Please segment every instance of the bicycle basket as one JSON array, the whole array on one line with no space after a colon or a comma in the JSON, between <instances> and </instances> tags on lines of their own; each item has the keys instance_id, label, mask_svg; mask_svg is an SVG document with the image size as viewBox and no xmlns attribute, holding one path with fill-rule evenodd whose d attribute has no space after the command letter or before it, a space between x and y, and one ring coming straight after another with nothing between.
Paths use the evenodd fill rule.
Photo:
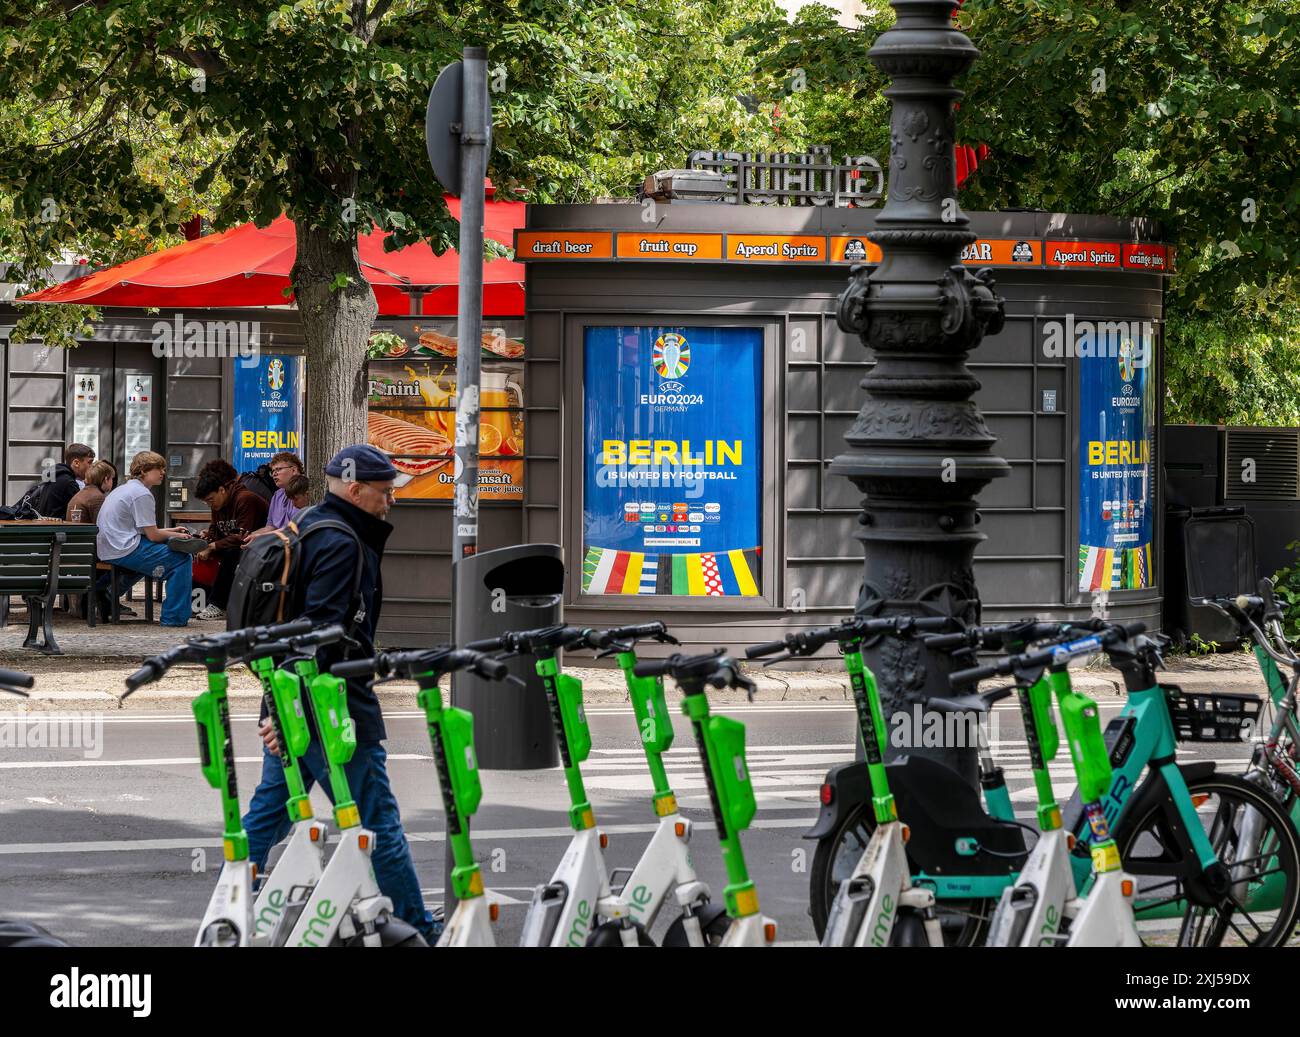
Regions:
<instances>
[{"instance_id":1,"label":"bicycle basket","mask_svg":"<svg viewBox=\"0 0 1300 1037\"><path fill-rule=\"evenodd\" d=\"M1260 696L1246 693L1212 692L1207 693L1187 692L1175 685L1164 685L1168 700L1176 737L1180 741L1209 742L1243 742L1259 720L1262 707Z\"/></svg>"}]
</instances>

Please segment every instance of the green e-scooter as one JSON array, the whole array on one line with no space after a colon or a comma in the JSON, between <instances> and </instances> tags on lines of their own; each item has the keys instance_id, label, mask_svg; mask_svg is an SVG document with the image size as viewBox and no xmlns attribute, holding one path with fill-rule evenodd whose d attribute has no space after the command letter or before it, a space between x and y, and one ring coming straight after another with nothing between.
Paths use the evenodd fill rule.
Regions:
<instances>
[{"instance_id":1,"label":"green e-scooter","mask_svg":"<svg viewBox=\"0 0 1300 1037\"><path fill-rule=\"evenodd\" d=\"M706 688L743 688L752 701L754 685L741 671L739 665L720 649L712 653L693 656L674 654L666 659L640 661L633 666L633 674L641 678L673 677L684 696L682 711L692 726L701 758L728 879L723 895L731 922L721 940L719 946L769 946L776 941L776 923L761 913L756 887L748 872L739 835L749 826L756 812L756 801L745 757L743 724L731 718L711 715Z\"/></svg>"},{"instance_id":2,"label":"green e-scooter","mask_svg":"<svg viewBox=\"0 0 1300 1037\"><path fill-rule=\"evenodd\" d=\"M888 738L875 677L862 661L863 640L884 636L909 637L923 631L941 631L956 623L948 617L878 617L852 616L837 626L793 633L781 640L748 648L749 658L773 656L766 665L813 654L832 639L840 646L850 678L859 720L859 729L870 778L875 828L851 875L841 883L830 910L822 940L822 946L886 947L893 941L896 927L902 923L899 942L908 945L943 946L943 938L933 888L913 882L906 847L911 833L899 811L889 785L884 759ZM990 701L973 696L965 700L941 704L950 711L984 712Z\"/></svg>"},{"instance_id":3,"label":"green e-scooter","mask_svg":"<svg viewBox=\"0 0 1300 1037\"><path fill-rule=\"evenodd\" d=\"M1140 946L1132 908L1133 881L1122 873L1119 854L1100 801L1111 784L1112 771L1095 701L1072 690L1067 664L1142 631L1140 622L1131 628L1111 627L1079 639L1074 633L1057 634L1056 642L977 668L979 675L1008 674L1015 678L1038 800L1039 837L1013 885L1004 891L992 921L987 946ZM1055 693L1082 800L1091 826L1093 873L1087 891L1077 888L1072 857L1076 839L1063 825L1061 809L1056 802L1046 764L1057 752L1060 737L1051 712ZM967 682L972 671L957 671L949 677L955 687ZM986 647L981 639L970 647Z\"/></svg>"},{"instance_id":4,"label":"green e-scooter","mask_svg":"<svg viewBox=\"0 0 1300 1037\"><path fill-rule=\"evenodd\" d=\"M502 653L498 657L521 654L531 655L544 687L570 798L569 819L574 833L550 881L534 890L521 935L521 946L585 947L593 937L598 945L652 946L645 927L621 898L612 895L604 854L608 839L597 827L594 810L588 798L581 772L581 763L587 759L591 746L591 735L582 700L582 684L577 678L561 672L559 655L563 650L587 646L587 629L559 625L511 633L467 644L470 650Z\"/></svg>"},{"instance_id":5,"label":"green e-scooter","mask_svg":"<svg viewBox=\"0 0 1300 1037\"><path fill-rule=\"evenodd\" d=\"M648 930L652 928L671 891L681 912L664 933L663 946L715 946L721 943L731 922L724 904L712 900L709 888L696 874L689 849L694 824L680 813L675 793L669 783L663 759L675 737L666 703L662 677L638 677L634 672L638 661L635 644L643 639L665 644L677 644L662 622L655 622L586 632L586 644L598 650L598 658L614 654L625 680L636 720L639 739L649 767L653 788L651 803L657 820L656 830L634 868L611 868L609 878L616 895Z\"/></svg>"},{"instance_id":6,"label":"green e-scooter","mask_svg":"<svg viewBox=\"0 0 1300 1037\"><path fill-rule=\"evenodd\" d=\"M342 624L332 624L307 634L276 641L258 642L243 658L263 686L263 701L276 738L276 753L282 765L289 797L285 807L292 827L278 860L265 876L254 903L254 937L274 945L276 937L287 937L287 930L276 925L294 913L290 904L305 903L305 894L315 887L323 872L328 827L315 816L299 764L311 740L301 689L318 675L315 653L318 647L348 639Z\"/></svg>"},{"instance_id":7,"label":"green e-scooter","mask_svg":"<svg viewBox=\"0 0 1300 1037\"><path fill-rule=\"evenodd\" d=\"M467 669L486 680L503 680L523 686L521 681L509 674L506 665L479 652L446 645L426 650L381 653L370 659L351 660L335 665L330 672L341 677L375 675L379 681L413 679L419 687L417 701L424 712L442 797L447 831L454 859L450 882L458 904L437 942L438 947L495 946L491 923L496 920L497 906L487 902L481 870L474 857L470 837L470 820L481 802L482 790L474 747L473 716L468 711L445 705L437 682L445 674Z\"/></svg>"},{"instance_id":8,"label":"green e-scooter","mask_svg":"<svg viewBox=\"0 0 1300 1037\"><path fill-rule=\"evenodd\" d=\"M249 946L255 942L252 889L255 871L249 857L247 832L242 827L227 695L228 685L226 667L260 641L276 640L310 633L313 624L308 620L297 620L280 625L252 627L223 633L190 637L182 644L148 660L125 680L127 690L119 698L124 699L142 686L156 680L177 663L202 664L207 672L207 689L191 704L198 730L201 769L209 784L220 792L224 821L223 844L224 865L196 936L195 946Z\"/></svg>"}]
</instances>

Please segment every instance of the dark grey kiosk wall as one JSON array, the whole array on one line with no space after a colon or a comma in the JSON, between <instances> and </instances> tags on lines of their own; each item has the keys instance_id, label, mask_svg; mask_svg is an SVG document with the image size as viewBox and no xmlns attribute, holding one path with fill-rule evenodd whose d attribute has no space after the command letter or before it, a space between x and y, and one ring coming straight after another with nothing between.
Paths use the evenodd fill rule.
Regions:
<instances>
[{"instance_id":1,"label":"dark grey kiosk wall","mask_svg":"<svg viewBox=\"0 0 1300 1037\"><path fill-rule=\"evenodd\" d=\"M861 404L860 380L872 361L858 341L838 330L834 311L849 274L845 264L542 260L529 262L526 311L531 401L558 411L529 416L529 461L522 533L525 540L563 543L568 561L565 621L581 625L616 624L648 612L665 617L686 646L736 648L793 630L832 622L853 608L861 582L862 551L854 536L858 511L854 486L826 472ZM769 426L763 599L584 597L580 594L582 514L582 328L588 324L621 323L713 323L758 325L766 330ZM994 269L999 292L1006 298L1007 327L971 354L969 366L983 384L976 398L1013 473L990 484L980 500L986 539L976 554L976 574L987 620L1084 617L1092 614L1091 596L1077 592L1078 386L1076 364L1069 358L1047 359L1040 345L1045 320L1150 320L1157 340L1157 401L1163 396L1160 340L1163 315L1163 275L1145 269L1095 270L1001 267ZM661 203L653 225L643 223L641 205L530 206L527 230L865 235L875 223L870 210ZM1158 241L1159 227L1147 221L1046 213L971 213L972 229L983 239L1060 239L1126 242ZM1160 481L1156 478L1150 505L1155 518L1153 587L1110 593L1108 615L1158 628L1160 612ZM1044 410L1044 393L1055 393L1056 411ZM1159 438L1152 471L1159 472Z\"/></svg>"}]
</instances>

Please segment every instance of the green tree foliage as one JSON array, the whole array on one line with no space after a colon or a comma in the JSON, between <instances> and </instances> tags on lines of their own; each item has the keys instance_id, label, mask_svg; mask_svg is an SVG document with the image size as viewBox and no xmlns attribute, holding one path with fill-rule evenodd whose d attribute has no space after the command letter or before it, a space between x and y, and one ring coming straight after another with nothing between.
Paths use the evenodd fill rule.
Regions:
<instances>
[{"instance_id":1,"label":"green tree foliage","mask_svg":"<svg viewBox=\"0 0 1300 1037\"><path fill-rule=\"evenodd\" d=\"M317 458L364 436L363 360L376 305L358 265L354 235L372 222L392 232L392 248L425 238L439 251L454 243L457 231L427 166L423 121L426 98L439 69L469 44L489 47L495 147L489 172L506 197L575 201L628 191L649 169L700 145L762 145L764 126L736 100L747 88L749 70L724 39L757 5L739 0L639 6L578 0L484 0L474 3L366 0L0 0L0 107L18 105L19 115L0 119L0 250L29 276L73 248L101 264L121 257L110 246L127 237L138 249L175 239L181 221L198 210L219 230L250 220L264 226L284 211L298 226L298 257L291 277L306 337L309 389L323 405L310 408L308 437ZM195 155L203 159L191 177L178 172L170 157Z\"/></svg>"},{"instance_id":2,"label":"green tree foliage","mask_svg":"<svg viewBox=\"0 0 1300 1037\"><path fill-rule=\"evenodd\" d=\"M1153 0L966 0L957 17L982 57L959 84L966 92L958 118L961 140L988 144L993 153L962 191L962 206L972 209L1026 208L1155 218L1177 250L1177 274L1169 283L1166 338L1171 420L1296 423L1296 359L1300 329L1296 272L1300 265L1300 2L1269 0L1254 3L1190 0L1173 5ZM839 28L830 9L809 5L791 25L769 18L741 34L751 52L777 84L803 83L786 101L805 134L800 143L833 143L837 153L885 152L883 82L865 55L880 32L892 22L893 12L883 6L863 16L859 32Z\"/></svg>"}]
</instances>

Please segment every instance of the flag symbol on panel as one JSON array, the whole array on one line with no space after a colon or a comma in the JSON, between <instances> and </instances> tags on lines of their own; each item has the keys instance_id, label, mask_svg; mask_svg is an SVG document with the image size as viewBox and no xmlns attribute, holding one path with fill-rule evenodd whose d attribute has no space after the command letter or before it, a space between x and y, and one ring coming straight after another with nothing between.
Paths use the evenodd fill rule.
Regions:
<instances>
[{"instance_id":1,"label":"flag symbol on panel","mask_svg":"<svg viewBox=\"0 0 1300 1037\"><path fill-rule=\"evenodd\" d=\"M583 564L582 592L589 594L660 594L706 596L757 596L758 549L736 550L722 553L666 554L655 555L589 546Z\"/></svg>"}]
</instances>

